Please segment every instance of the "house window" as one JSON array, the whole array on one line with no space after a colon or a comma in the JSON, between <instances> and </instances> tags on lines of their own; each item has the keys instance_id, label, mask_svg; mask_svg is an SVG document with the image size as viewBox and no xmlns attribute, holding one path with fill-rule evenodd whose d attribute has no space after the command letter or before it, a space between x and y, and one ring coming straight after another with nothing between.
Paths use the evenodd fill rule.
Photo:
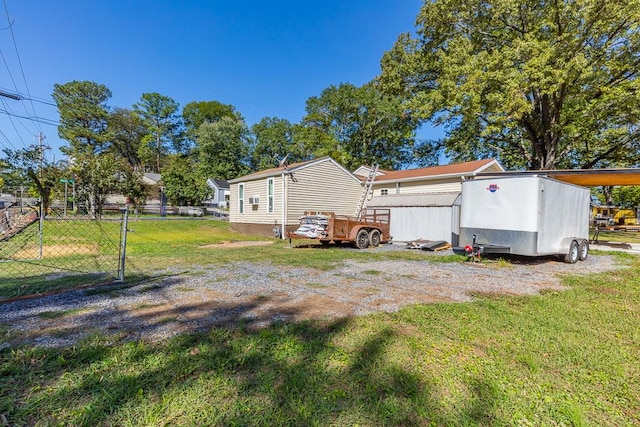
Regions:
<instances>
[{"instance_id":1,"label":"house window","mask_svg":"<svg viewBox=\"0 0 640 427\"><path fill-rule=\"evenodd\" d=\"M238 194L239 208L239 213L244 213L244 184L239 184Z\"/></svg>"},{"instance_id":2,"label":"house window","mask_svg":"<svg viewBox=\"0 0 640 427\"><path fill-rule=\"evenodd\" d=\"M274 179L269 177L267 186L268 186L267 190L268 198L268 212L271 213L274 211Z\"/></svg>"},{"instance_id":3,"label":"house window","mask_svg":"<svg viewBox=\"0 0 640 427\"><path fill-rule=\"evenodd\" d=\"M382 196L388 195L388 189L384 188L386 189L382 189L381 188L380 193Z\"/></svg>"}]
</instances>

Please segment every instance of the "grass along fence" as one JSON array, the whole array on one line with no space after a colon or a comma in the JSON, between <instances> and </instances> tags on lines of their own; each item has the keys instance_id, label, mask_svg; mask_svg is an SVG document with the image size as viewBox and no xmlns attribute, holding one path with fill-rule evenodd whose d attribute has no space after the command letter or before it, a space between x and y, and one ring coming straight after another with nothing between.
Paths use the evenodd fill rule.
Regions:
<instances>
[{"instance_id":1,"label":"grass along fence","mask_svg":"<svg viewBox=\"0 0 640 427\"><path fill-rule=\"evenodd\" d=\"M40 218L35 210L31 210L28 221L14 222L0 240L0 300L4 300L79 286L83 286L112 281L118 279L120 275L124 215L98 219L92 219L83 215L64 216L61 212L53 211L44 218Z\"/></svg>"}]
</instances>

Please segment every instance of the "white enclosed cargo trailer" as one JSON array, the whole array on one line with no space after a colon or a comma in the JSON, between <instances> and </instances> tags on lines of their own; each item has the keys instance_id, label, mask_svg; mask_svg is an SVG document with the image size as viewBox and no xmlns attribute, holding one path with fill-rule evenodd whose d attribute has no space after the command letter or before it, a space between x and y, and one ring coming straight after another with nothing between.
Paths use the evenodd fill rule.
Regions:
<instances>
[{"instance_id":1,"label":"white enclosed cargo trailer","mask_svg":"<svg viewBox=\"0 0 640 427\"><path fill-rule=\"evenodd\" d=\"M481 253L502 253L528 256L563 255L566 262L574 263L578 260L585 260L588 254L589 213L590 191L586 188L539 176L522 176L520 177L496 177L463 181L462 186L460 224L460 246L457 251L472 250Z\"/></svg>"}]
</instances>

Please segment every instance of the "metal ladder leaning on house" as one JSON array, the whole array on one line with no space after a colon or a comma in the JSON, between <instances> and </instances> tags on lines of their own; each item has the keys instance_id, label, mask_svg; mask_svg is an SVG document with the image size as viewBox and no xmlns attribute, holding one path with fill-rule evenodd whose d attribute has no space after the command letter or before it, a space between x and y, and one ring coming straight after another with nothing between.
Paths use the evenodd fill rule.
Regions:
<instances>
[{"instance_id":1,"label":"metal ladder leaning on house","mask_svg":"<svg viewBox=\"0 0 640 427\"><path fill-rule=\"evenodd\" d=\"M369 199L373 189L373 184L378 171L379 165L375 165L371 170L370 168L369 174L366 178L362 194L361 194L359 202L355 212L354 217L361 218L364 214L367 202Z\"/></svg>"}]
</instances>

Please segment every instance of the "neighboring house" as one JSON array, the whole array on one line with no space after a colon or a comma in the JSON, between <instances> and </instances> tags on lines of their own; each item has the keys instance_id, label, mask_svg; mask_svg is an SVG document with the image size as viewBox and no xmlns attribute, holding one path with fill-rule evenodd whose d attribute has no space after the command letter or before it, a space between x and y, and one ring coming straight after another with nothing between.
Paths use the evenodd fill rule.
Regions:
<instances>
[{"instance_id":1,"label":"neighboring house","mask_svg":"<svg viewBox=\"0 0 640 427\"><path fill-rule=\"evenodd\" d=\"M390 208L391 212L390 233L394 240L404 242L420 239L435 240L444 240L454 245L458 244L460 206L458 197L461 191L462 181L467 177L472 177L482 172L504 172L504 168L494 159L488 159L447 165L398 171L378 170L373 186L373 198L368 203L368 207ZM370 172L371 168L363 165L353 173L364 179Z\"/></svg>"},{"instance_id":2,"label":"neighboring house","mask_svg":"<svg viewBox=\"0 0 640 427\"><path fill-rule=\"evenodd\" d=\"M230 189L228 180L224 180L214 179L208 178L206 182L208 186L212 189L212 194L210 198L205 201L205 204L208 205L220 208L227 208L229 205Z\"/></svg>"},{"instance_id":3,"label":"neighboring house","mask_svg":"<svg viewBox=\"0 0 640 427\"><path fill-rule=\"evenodd\" d=\"M473 176L485 172L505 172L504 168L494 159L487 159L454 164L398 171L391 171L379 169L374 182L373 191L373 196L383 196L397 194L415 194L451 192L460 192L463 178ZM364 178L368 175L371 168L367 166L362 166L353 173Z\"/></svg>"},{"instance_id":4,"label":"neighboring house","mask_svg":"<svg viewBox=\"0 0 640 427\"><path fill-rule=\"evenodd\" d=\"M14 195L5 193L0 193L0 203L4 205L4 207L8 207L16 203L18 199Z\"/></svg>"},{"instance_id":5,"label":"neighboring house","mask_svg":"<svg viewBox=\"0 0 640 427\"><path fill-rule=\"evenodd\" d=\"M363 187L359 179L330 157L325 157L309 161L266 170L228 181L230 188L229 218L231 230L267 236L279 235L284 237L285 233L299 227L299 217L307 211L325 212L332 211L339 215L354 215Z\"/></svg>"},{"instance_id":6,"label":"neighboring house","mask_svg":"<svg viewBox=\"0 0 640 427\"><path fill-rule=\"evenodd\" d=\"M149 193L146 202L148 204L160 204L160 195L162 187L161 176L159 173L145 172L141 178L141 180L145 185L149 186ZM123 194L111 193L105 196L104 205L112 205L125 206L127 203L127 199Z\"/></svg>"},{"instance_id":7,"label":"neighboring house","mask_svg":"<svg viewBox=\"0 0 640 427\"><path fill-rule=\"evenodd\" d=\"M147 172L145 172L142 177L142 179L143 183L152 186L159 186L161 182L161 174L157 173Z\"/></svg>"},{"instance_id":8,"label":"neighboring house","mask_svg":"<svg viewBox=\"0 0 640 427\"><path fill-rule=\"evenodd\" d=\"M146 200L146 204L153 205L158 205L162 204L161 198L165 198L165 205L166 203L166 195L163 194L164 189L162 185L162 179L161 174L157 173L149 172L144 172L142 178L142 182L149 187L149 191L148 196Z\"/></svg>"}]
</instances>

